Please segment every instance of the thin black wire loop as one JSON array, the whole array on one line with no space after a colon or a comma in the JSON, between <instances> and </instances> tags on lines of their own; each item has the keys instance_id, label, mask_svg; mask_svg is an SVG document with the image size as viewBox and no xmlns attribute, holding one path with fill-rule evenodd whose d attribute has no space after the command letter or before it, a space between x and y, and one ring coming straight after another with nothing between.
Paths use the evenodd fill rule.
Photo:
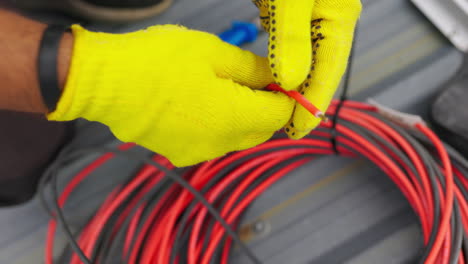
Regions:
<instances>
[{"instance_id":1,"label":"thin black wire loop","mask_svg":"<svg viewBox=\"0 0 468 264\"><path fill-rule=\"evenodd\" d=\"M350 54L348 62L347 70L344 77L344 83L342 91L339 98L339 102L337 106L336 111L332 118L331 139L332 147L335 154L338 155L340 154L338 148L336 139L337 135L336 127L339 121L339 117L340 111L348 97L348 94L351 78L353 67L353 63L355 56L355 46L357 38L358 32L358 26L356 25L354 37Z\"/></svg>"}]
</instances>

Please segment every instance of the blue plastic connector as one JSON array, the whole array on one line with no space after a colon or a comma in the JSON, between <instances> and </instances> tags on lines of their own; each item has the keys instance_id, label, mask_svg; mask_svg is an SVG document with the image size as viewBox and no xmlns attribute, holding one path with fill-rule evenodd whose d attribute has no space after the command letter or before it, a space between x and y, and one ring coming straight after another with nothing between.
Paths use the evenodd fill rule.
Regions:
<instances>
[{"instance_id":1,"label":"blue plastic connector","mask_svg":"<svg viewBox=\"0 0 468 264\"><path fill-rule=\"evenodd\" d=\"M246 22L234 21L231 28L223 33L219 34L219 37L226 42L236 46L240 46L247 43L254 42L257 38L259 31L256 24Z\"/></svg>"}]
</instances>

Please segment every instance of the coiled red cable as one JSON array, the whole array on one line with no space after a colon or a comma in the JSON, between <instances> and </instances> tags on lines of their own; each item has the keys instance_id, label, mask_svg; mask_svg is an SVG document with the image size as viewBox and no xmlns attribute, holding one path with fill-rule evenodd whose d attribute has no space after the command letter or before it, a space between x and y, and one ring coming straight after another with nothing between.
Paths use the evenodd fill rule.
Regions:
<instances>
[{"instance_id":1,"label":"coiled red cable","mask_svg":"<svg viewBox=\"0 0 468 264\"><path fill-rule=\"evenodd\" d=\"M461 252L456 263L465 263L466 256L461 249L453 248L456 235L450 221L454 216L454 203L460 208L461 222L464 232L468 230L468 205L464 192L468 186L468 181L464 172L455 166L442 143L433 132L422 123L417 124L412 128L429 143L435 154L430 152L443 179L431 179L431 170L425 162L426 156L387 122L378 116L376 107L367 104L351 101L345 101L338 118L347 124L338 123L334 128L339 133L336 138L340 155L351 157L364 157L378 166L396 185L409 202L421 222L425 246L431 246L424 262L430 264L449 263L454 252ZM117 187L80 234L78 241L85 254L91 258L100 237L112 215L116 214L118 208L122 207L123 212L111 228L113 232L109 239L116 238L121 231L124 236L122 258L132 264L169 263L209 264L217 252L221 252L220 263L228 263L232 242L221 225L215 223L205 207L188 191L175 184L169 185L153 207L149 207L150 201L144 200L145 195L161 184L165 178L163 172L146 164L127 185ZM310 137L295 141L281 138L272 140L257 147L210 161L186 171L184 177L214 205L218 205L221 216L234 228L238 226L240 217L247 207L270 186L295 169L321 155L336 155L330 143L332 124L322 123L320 129L312 132ZM113 154L105 154L82 171L66 186L59 198L60 207L64 204L77 185L95 169L113 157ZM56 221L51 219L47 238L46 263L53 264L52 252ZM156 155L152 159L171 169L175 169L160 156ZM338 101L334 101L327 112L329 116L334 115ZM366 131L366 136L350 128L348 124ZM81 263L77 256L72 256L71 264ZM118 147L124 151L131 148L131 143ZM272 169L279 167L266 178L261 178ZM377 138L382 141L369 141L368 135ZM103 263L104 256L96 259L96 263ZM460 185L455 185L454 176L460 181ZM181 249L186 253L186 260L180 253ZM185 235L185 240L178 236L178 232ZM224 173L233 163L237 165ZM431 242L431 233L436 235ZM375 144L385 140L386 144ZM185 226L181 221L185 216Z\"/></svg>"}]
</instances>

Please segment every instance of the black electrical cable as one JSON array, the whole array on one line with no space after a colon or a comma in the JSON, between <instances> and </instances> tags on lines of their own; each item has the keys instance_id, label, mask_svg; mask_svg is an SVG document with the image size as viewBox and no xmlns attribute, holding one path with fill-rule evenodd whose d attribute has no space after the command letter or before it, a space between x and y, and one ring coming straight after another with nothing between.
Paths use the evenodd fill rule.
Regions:
<instances>
[{"instance_id":1,"label":"black electrical cable","mask_svg":"<svg viewBox=\"0 0 468 264\"><path fill-rule=\"evenodd\" d=\"M417 172L411 163L401 151L400 149L396 149L383 139L373 134L369 131L349 122L342 120L341 125L354 131L360 135L367 141L378 148L387 150L384 152L389 158L393 156L390 153L397 156L401 156L401 161L409 165L405 173L412 171L416 178L417 182L413 182L413 184L420 184L421 180ZM441 174L440 168L438 168L438 161L435 160L434 157L430 156L426 149L421 146L416 140L408 135L408 139L406 139L419 155L426 167L428 175L431 180L431 189L435 186L433 179L436 175L438 177L441 185L444 186L445 182L444 175ZM457 254L456 248L464 250L465 248L461 248L462 244L464 247L464 240L461 244L461 236L456 236L461 227L460 222L455 219L451 223L452 234L456 234L452 238L452 247L450 255L451 264L454 260L458 260L459 250ZM435 198L434 205L435 209L439 209L438 195L435 195L434 200ZM223 203L223 197L219 197L219 201L217 200L216 207L222 207ZM221 244L217 249L213 259L219 258L220 249ZM457 208L454 209L454 218L459 212L458 204L454 203ZM436 230L438 225L435 219L432 230ZM177 254L180 256L185 252L183 250ZM430 248L430 244L427 244L425 249ZM434 215L436 216L440 214L436 211L435 211ZM405 136L405 130L400 133ZM211 219L207 218L209 222L212 223ZM433 194L437 194L437 190L436 190ZM410 178L408 174L406 177ZM437 220L440 217L436 217ZM233 224L235 227L237 224Z\"/></svg>"},{"instance_id":2,"label":"black electrical cable","mask_svg":"<svg viewBox=\"0 0 468 264\"><path fill-rule=\"evenodd\" d=\"M187 243L190 233L190 225L194 223L188 223L188 217L193 208L197 202L195 201L190 204L185 211L179 223L179 227L176 233L174 244L171 251L171 259L170 264L175 263L176 253L181 251L184 244ZM216 184L219 180L223 178L233 169L238 166L240 162L235 162L224 168L216 175L204 186L210 188ZM210 221L205 232L205 242L207 242L211 229L216 221ZM271 172L273 172L277 169L282 168L286 164L292 161L284 161L283 164L278 165L270 169ZM241 161L249 159L260 156L267 153L256 153L246 157ZM267 172L260 176L260 178L265 179L269 178L272 174ZM227 187L225 192L226 194L230 193L230 187L233 187L237 181L235 181ZM238 181L244 179L248 175L249 171L242 175L237 179ZM250 185L246 191L254 189L257 185L254 183ZM223 203L219 204L219 208L223 208ZM207 247L202 247L203 252ZM206 190L202 190L202 192L206 193Z\"/></svg>"},{"instance_id":3,"label":"black electrical cable","mask_svg":"<svg viewBox=\"0 0 468 264\"><path fill-rule=\"evenodd\" d=\"M455 176L454 180L460 191L465 200L468 200L468 192L464 187L461 181L456 177Z\"/></svg>"},{"instance_id":4,"label":"black electrical cable","mask_svg":"<svg viewBox=\"0 0 468 264\"><path fill-rule=\"evenodd\" d=\"M310 157L311 155L302 154L304 155L299 155L287 160L282 161L274 165L270 168L264 172L245 189L234 204L229 212L230 213L233 209L237 207L242 200L255 189L263 182L270 177L277 171L296 161L300 160L307 156ZM203 253L207 248L207 243L209 242L209 238L213 228L216 223L215 219L209 219L207 226L204 233L205 240L202 249ZM229 195L230 191L227 191L225 195L224 199L221 201L220 208L224 208L225 204L230 197ZM224 243L219 243L216 252L220 253L224 247ZM226 238L225 234L222 239ZM214 256L213 260L217 259ZM241 214L240 218L243 216ZM235 226L239 225L237 223ZM234 228L237 229L237 227Z\"/></svg>"},{"instance_id":5,"label":"black electrical cable","mask_svg":"<svg viewBox=\"0 0 468 264\"><path fill-rule=\"evenodd\" d=\"M347 69L345 73L344 79L344 83L343 88L339 97L339 102L337 106L336 111L332 118L332 122L331 139L332 147L335 154L338 155L339 153L337 146L337 142L336 140L337 134L336 127L338 123L339 119L339 114L346 100L348 100L348 96L352 73L355 54L355 49L356 51L355 45L357 41L358 35L358 22L355 28L354 36L348 61Z\"/></svg>"},{"instance_id":6,"label":"black electrical cable","mask_svg":"<svg viewBox=\"0 0 468 264\"><path fill-rule=\"evenodd\" d=\"M53 219L57 220L64 230L67 239L69 243L65 246L67 247L70 246L73 251L79 256L83 263L95 263L92 259L87 258L84 253L79 246L75 239L67 222L64 217L62 209L58 211L58 217L63 219L58 219L54 212L55 210L50 207L47 202L45 197L46 189L46 184L51 181L56 185L56 176L58 168L64 166L75 159L69 158L65 159L65 157L71 152L70 148L64 148L59 154L57 158L55 163L51 165L40 180L38 186L38 190L40 202L42 206L49 215ZM57 190L52 189L52 193L56 201L57 195ZM53 208L57 209L57 204L54 204ZM81 233L82 227L78 231L77 233ZM63 252L66 253L66 247ZM62 255L61 258L65 258Z\"/></svg>"},{"instance_id":7,"label":"black electrical cable","mask_svg":"<svg viewBox=\"0 0 468 264\"><path fill-rule=\"evenodd\" d=\"M434 208L436 208L434 213L433 222L434 224L431 233L428 245L425 248L425 252L421 261L421 263L424 263L426 256L430 251L437 235L437 230L439 225L440 213L440 202L439 197L435 194L434 201ZM411 168L413 167L413 164L407 159L403 153L392 146L389 143L382 139L377 135L372 136L380 139L379 142L387 147L391 151L392 151L402 160L406 161L408 167ZM429 173L429 176L431 184L432 192L436 193L438 192L434 177L436 175ZM415 148L416 148L418 153L426 153L422 149L418 149L418 144L409 137L405 139ZM408 135L403 131L399 131L401 136L405 137ZM363 131L358 131L360 135L365 137ZM360 129L355 125L352 129L356 130ZM420 175L414 170L413 173L416 175ZM369 137L366 139L370 141ZM428 164L427 161L424 163Z\"/></svg>"},{"instance_id":8,"label":"black electrical cable","mask_svg":"<svg viewBox=\"0 0 468 264\"><path fill-rule=\"evenodd\" d=\"M103 229L101 230L92 253L91 255L91 259L93 263L103 263L100 261L98 261L99 255L103 254L102 249L104 252L109 249L108 245L112 243L114 239L112 233L115 225L118 219L130 202L138 192L143 186L143 185L135 189L119 206L112 214Z\"/></svg>"},{"instance_id":9,"label":"black electrical cable","mask_svg":"<svg viewBox=\"0 0 468 264\"><path fill-rule=\"evenodd\" d=\"M420 259L420 263L425 263L427 256L431 250L436 237L440 219L440 200L438 195L438 190L436 186L436 182L435 178L437 178L441 181L441 185L443 185L444 179L438 168L434 168L435 161L431 157L427 155L422 146L412 138L401 128L396 126L384 118L371 113L374 117L378 117L382 121L397 131L407 141L411 144L411 145L421 157L424 162L424 164L429 165L428 168L429 169L428 174L430 180L432 192L434 194L434 210L435 208L433 223L433 228L430 236L429 243L425 246L425 251L421 260ZM411 163L407 164L410 165Z\"/></svg>"},{"instance_id":10,"label":"black electrical cable","mask_svg":"<svg viewBox=\"0 0 468 264\"><path fill-rule=\"evenodd\" d=\"M440 225L440 216L441 208L440 210L441 203L437 186L437 179L443 178L443 176L438 168L434 164L435 161L423 151L422 146L418 144L415 140L411 139L410 138L409 142L416 150L418 154L420 154L424 164L426 164L428 170L427 173L430 181L431 187L431 191L434 195L433 194L434 204L434 214L433 225L431 233L428 242L423 251L421 255L419 263L424 264L431 251L436 239L437 235L437 231Z\"/></svg>"},{"instance_id":11,"label":"black electrical cable","mask_svg":"<svg viewBox=\"0 0 468 264\"><path fill-rule=\"evenodd\" d=\"M372 113L368 113L386 124L396 131L415 148L417 153L421 154L425 164L432 164L435 162L431 157L429 158L433 160L428 162L428 158L422 146L413 139L406 131L395 125L386 119L379 115ZM421 263L424 263L431 250L436 238L440 220L440 200L438 195L434 195L434 207L435 209L433 221L434 225L430 235L429 242L425 247ZM437 194L438 191L435 178L439 178L443 184L444 179L443 176L438 169L430 170L428 174L430 180L432 193ZM380 138L380 143L384 145L395 153L395 147L390 147L386 141ZM408 162L407 166L411 168L413 167L412 162ZM398 156L402 159L408 161L407 159L402 157L400 151ZM360 130L359 134L362 136L364 131ZM345 121L340 119L340 124ZM379 136L370 134L374 137L378 137ZM419 175L414 171L412 172L416 175ZM379 146L375 142L374 145ZM352 128L357 130L357 127ZM434 175L435 172L438 175ZM420 177L417 178L420 180Z\"/></svg>"},{"instance_id":12,"label":"black electrical cable","mask_svg":"<svg viewBox=\"0 0 468 264\"><path fill-rule=\"evenodd\" d=\"M143 212L138 225L136 233L138 234L142 232L143 224L147 222L147 220L152 212L154 207L157 205L172 185L171 179L167 178L163 178L160 182L156 184L156 187L151 190L144 196L142 200L134 210L134 211L145 202L148 203L143 210ZM135 248L135 236L132 240L130 248ZM140 259L141 250L140 248L136 259ZM146 233L144 237L144 241L146 241L148 234ZM127 263L129 257L127 255ZM128 219L129 222L132 219Z\"/></svg>"},{"instance_id":13,"label":"black electrical cable","mask_svg":"<svg viewBox=\"0 0 468 264\"><path fill-rule=\"evenodd\" d=\"M99 148L97 149L90 149L78 150L70 154L66 158L66 160L72 160L84 154L103 152L113 153L120 156L123 156L129 159L144 162L162 171L175 182L183 187L191 193L200 203L204 205L211 215L222 225L225 230L245 253L253 263L262 263L255 255L241 240L238 236L219 214L215 208L195 189L181 176L177 174L158 163L150 159L145 156L141 156L133 153L123 152L113 149ZM58 198L56 181L52 179L54 201L53 205L57 215L57 220L64 230L67 238L73 249L80 258L80 260L86 264L92 264L81 249L72 235L69 227L58 202ZM56 174L52 174L52 178L56 178ZM60 164L60 161L55 164Z\"/></svg>"},{"instance_id":14,"label":"black electrical cable","mask_svg":"<svg viewBox=\"0 0 468 264\"><path fill-rule=\"evenodd\" d=\"M194 207L197 203L197 201L192 201L188 206L181 218L178 230L177 230L173 247L171 251L170 262L171 264L175 263L176 252L180 251L181 247L180 240L185 242L188 238L188 234L181 239L182 234L184 229L187 224L190 213ZM203 187L201 191L204 194L210 189L226 175L240 165L244 161L254 157L262 155L262 153L254 153L256 154L249 155L238 161L234 163L232 163L225 167L207 183ZM238 180L245 177L248 173L244 173ZM230 186L234 186L231 182Z\"/></svg>"},{"instance_id":15,"label":"black electrical cable","mask_svg":"<svg viewBox=\"0 0 468 264\"><path fill-rule=\"evenodd\" d=\"M417 175L417 173L413 166L412 165L409 161L400 151L395 149L394 147L389 145L387 142L382 139L380 140L383 143L381 144L385 144L388 148L393 148L394 150L394 152L399 152L399 156L409 164L412 169L413 173ZM369 137L368 135L367 137L366 137L368 141L372 141ZM355 126L351 128L354 130L356 130L357 127ZM363 134L365 132L360 132L360 134ZM379 144L373 143L374 145L378 145ZM176 238L176 241L178 241L180 240ZM174 257L174 253L172 254ZM419 180L420 182L420 177ZM178 237L180 236L175 236ZM190 211L189 209L188 211ZM174 252L174 248L173 251Z\"/></svg>"},{"instance_id":16,"label":"black electrical cable","mask_svg":"<svg viewBox=\"0 0 468 264\"><path fill-rule=\"evenodd\" d=\"M104 252L101 254L105 256L101 257L103 258L102 262L100 260L100 263L113 263L115 262L107 262L108 256L106 256L106 253L108 253L108 255L114 256L119 255L116 253L121 253L121 251L117 252L116 251L116 246L113 242L113 240L118 241L119 241L119 236L114 239L110 239L110 237L104 241L104 245L100 246L101 249L101 247L105 249L105 251L109 251L110 252ZM110 231L113 227L114 220L110 219L106 224L101 233L111 232ZM96 251L97 247L93 249L93 253L91 259L93 263L96 262L98 256ZM120 185L120 186L124 186L130 183L131 179L133 179L133 175L132 175L126 179ZM160 182L162 183L166 183L166 185L170 185L170 179L165 178ZM132 215L134 214L137 209L139 205L145 201L140 201L140 202L136 208L132 211ZM131 218L126 218L125 221L124 226L130 222ZM62 260L66 259L65 256L60 256ZM81 230L77 233L80 233L83 228L85 227L82 227L77 230ZM124 231L124 230L120 229L118 235ZM66 254L68 249L64 249L64 254ZM103 238L99 237L98 241ZM115 214L113 214L113 218L115 218ZM86 223L90 221L88 220L87 219ZM109 249L108 246L112 246ZM99 241L97 244L99 245Z\"/></svg>"},{"instance_id":17,"label":"black electrical cable","mask_svg":"<svg viewBox=\"0 0 468 264\"><path fill-rule=\"evenodd\" d=\"M426 156L426 159L430 160L428 164L428 166L434 173L439 181L440 184L442 188L445 188L445 179L441 172L438 168L438 164L436 160L431 156L430 156L426 153L422 154ZM424 263L423 260L425 261L428 255L433 244L429 243L427 247L426 246L426 251L420 263ZM438 197L438 195L434 195L434 197ZM453 236L452 238L452 245L453 243ZM455 202L454 200L454 204L456 204ZM437 193L434 194L438 194L438 191ZM434 241L429 241L432 242Z\"/></svg>"},{"instance_id":18,"label":"black electrical cable","mask_svg":"<svg viewBox=\"0 0 468 264\"><path fill-rule=\"evenodd\" d=\"M43 176L40 180L38 184L38 189L40 201L41 204L45 210L53 219L57 219L64 231L69 244L68 244L72 249L77 254L84 264L92 263L85 255L81 249L76 241L66 220L63 214L62 210L56 210L52 209L48 204L45 197L45 193L46 185L56 174L59 167L68 163L71 159L67 159L65 162L63 159L68 153L71 150L68 148L64 148L59 154L57 158L57 162L53 163L45 172ZM53 189L52 194L57 196L56 188L52 188ZM55 180L51 183L56 187L56 182ZM53 206L56 209L58 204L54 203ZM56 211L57 215L53 212Z\"/></svg>"},{"instance_id":19,"label":"black electrical cable","mask_svg":"<svg viewBox=\"0 0 468 264\"><path fill-rule=\"evenodd\" d=\"M171 180L167 178L163 178L149 192L145 194L135 207L134 207L130 213L130 217L126 218L122 226L114 239L116 241L121 241L126 234L125 233L130 223L137 211L139 207L143 205L144 203L148 203L143 212L137 228L137 233L141 232L141 227L140 223L144 223L148 217L155 205L159 203L159 202L162 197L166 192L171 185ZM108 252L104 255L102 263L112 263L114 262L109 262L109 258L113 256L121 256L121 252L116 244L110 244L110 248ZM130 248L134 248L135 239L133 237ZM128 258L127 260L122 259L123 263L128 262ZM108 242L111 243L111 241Z\"/></svg>"},{"instance_id":20,"label":"black electrical cable","mask_svg":"<svg viewBox=\"0 0 468 264\"><path fill-rule=\"evenodd\" d=\"M183 214L179 223L179 228L177 229L176 238L174 242L173 249L171 254L169 263L174 264L176 256L175 251L180 250L180 238L185 227L187 223L191 212L194 208L198 202L193 200L186 208L184 214ZM222 169L222 171L207 182L200 191L204 195L223 178L227 174L238 166L238 163L232 163ZM248 173L244 173L244 178ZM187 238L188 240L188 235Z\"/></svg>"},{"instance_id":21,"label":"black electrical cable","mask_svg":"<svg viewBox=\"0 0 468 264\"><path fill-rule=\"evenodd\" d=\"M429 165L427 167L428 171L427 171L431 186L431 191L434 195L434 207L433 205L434 211L433 227L429 239L428 243L424 249L420 262L421 264L425 264L424 263L430 252L435 241L440 223L440 199L438 195L438 190L436 180L437 178L443 182L444 178L437 167L432 166L435 162L432 157L428 156L422 145L411 136L417 134L418 134L418 139L421 138L427 143L428 143L427 139L420 134L412 131L413 133L410 135L407 131L396 125L387 119L381 116L374 113L368 113L373 116L392 128L410 144L420 156L424 164ZM410 165L411 163L407 164Z\"/></svg>"},{"instance_id":22,"label":"black electrical cable","mask_svg":"<svg viewBox=\"0 0 468 264\"><path fill-rule=\"evenodd\" d=\"M452 217L454 228L453 226L454 231L452 241L452 246L450 254L450 264L457 264L459 260L460 254L462 248L463 236L463 229L460 211L460 208L457 201L454 205L454 217ZM457 200L455 197L455 201Z\"/></svg>"},{"instance_id":23,"label":"black electrical cable","mask_svg":"<svg viewBox=\"0 0 468 264\"><path fill-rule=\"evenodd\" d=\"M463 239L462 248L463 254L465 258L465 261L468 256L468 238L466 232L463 232Z\"/></svg>"},{"instance_id":24,"label":"black electrical cable","mask_svg":"<svg viewBox=\"0 0 468 264\"><path fill-rule=\"evenodd\" d=\"M84 264L91 264L91 261L84 253L73 236L70 228L65 218L58 202L57 185L57 180L56 173L57 167L52 165L51 169L52 177L51 181L52 187L52 194L54 201L52 204L54 208L56 216L56 219L64 231L67 239L72 248Z\"/></svg>"},{"instance_id":25,"label":"black electrical cable","mask_svg":"<svg viewBox=\"0 0 468 264\"><path fill-rule=\"evenodd\" d=\"M270 177L276 172L288 165L294 162L302 159L306 157L310 157L315 155L309 154L302 154L304 155L299 155L287 160L281 162L276 164L263 173L247 187L239 197L232 207L232 209L228 212L232 212L233 209L236 208L243 199L254 190L263 182ZM212 233L211 229L214 227L215 221L211 221L207 228L207 234ZM224 243L219 243L218 247L216 251L220 256L224 246ZM226 241L229 236L223 235L222 241ZM216 262L216 257L211 261L216 264L221 262ZM209 235L205 235L205 237L209 237ZM207 249L205 247L203 250ZM239 217L242 218L242 215ZM225 198L229 198L228 196Z\"/></svg>"}]
</instances>

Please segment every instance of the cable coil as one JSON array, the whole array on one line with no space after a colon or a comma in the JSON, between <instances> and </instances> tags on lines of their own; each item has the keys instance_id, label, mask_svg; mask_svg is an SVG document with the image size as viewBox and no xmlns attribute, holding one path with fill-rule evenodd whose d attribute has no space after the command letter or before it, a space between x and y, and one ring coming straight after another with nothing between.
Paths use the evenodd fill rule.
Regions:
<instances>
[{"instance_id":1,"label":"cable coil","mask_svg":"<svg viewBox=\"0 0 468 264\"><path fill-rule=\"evenodd\" d=\"M464 264L468 255L468 240L466 234L468 227L468 162L449 147L444 145L431 130L422 123L409 127L401 126L377 113L377 107L366 104L348 100L342 103L336 126L330 122L324 122L306 138L294 141L278 136L266 143L251 149L235 153L183 170L174 168L165 158L155 154L152 158L136 157L127 151L134 144L123 144L115 151L105 153L73 178L59 195L56 189L56 168L51 170L43 182L51 181L55 190L56 202L53 209L49 209L54 218L49 223L46 251L46 264L52 264L54 237L57 221L65 228L69 228L61 210L73 190L94 170L117 155L140 160L146 163L136 175L114 189L102 205L75 237L69 237L70 245L67 263L127 263L131 264L168 263L187 263L192 264L229 263L229 257L234 241L254 263L262 263L234 232L238 228L241 216L252 202L273 184L295 169L324 155L335 155L332 142L332 129L336 130L336 142L339 155L354 158L364 157L379 167L399 188L420 220L425 250L420 255L420 263L435 264L455 263ZM333 116L340 102L334 101L327 112L327 116Z\"/></svg>"}]
</instances>

